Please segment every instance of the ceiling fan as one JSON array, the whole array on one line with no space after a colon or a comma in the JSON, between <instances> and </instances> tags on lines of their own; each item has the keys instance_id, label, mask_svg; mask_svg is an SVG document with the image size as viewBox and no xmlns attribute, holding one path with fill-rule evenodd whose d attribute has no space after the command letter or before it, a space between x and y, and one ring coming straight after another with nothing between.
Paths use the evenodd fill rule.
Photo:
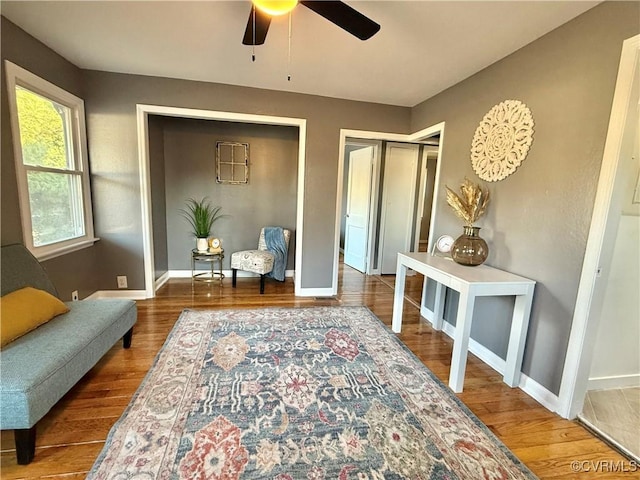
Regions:
<instances>
[{"instance_id":1,"label":"ceiling fan","mask_svg":"<svg viewBox=\"0 0 640 480\"><path fill-rule=\"evenodd\" d=\"M380 30L380 25L370 19L345 3L341 1L311 0L253 0L253 4L243 38L243 45L263 45L273 16L289 13L299 3L313 11L361 40L366 40L370 38Z\"/></svg>"}]
</instances>

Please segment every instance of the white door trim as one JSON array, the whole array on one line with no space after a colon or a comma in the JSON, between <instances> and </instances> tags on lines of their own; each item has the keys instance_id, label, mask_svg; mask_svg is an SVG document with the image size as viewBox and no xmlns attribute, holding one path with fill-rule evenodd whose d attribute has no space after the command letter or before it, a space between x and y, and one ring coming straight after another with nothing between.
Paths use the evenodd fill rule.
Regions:
<instances>
[{"instance_id":1,"label":"white door trim","mask_svg":"<svg viewBox=\"0 0 640 480\"><path fill-rule=\"evenodd\" d=\"M295 268L294 283L296 296L313 296L313 289L309 292L301 286L302 272L304 198L305 157L306 145L306 119L226 112L154 105L138 104L137 110L138 149L140 174L142 222L142 235L144 255L145 287L145 294L147 298L155 297L154 264L154 258L152 229L150 167L148 132L148 115L152 114L166 116L259 124L293 126L298 128L299 136L298 165Z\"/></svg>"},{"instance_id":2,"label":"white door trim","mask_svg":"<svg viewBox=\"0 0 640 480\"><path fill-rule=\"evenodd\" d=\"M342 206L343 180L342 173L344 169L344 156L345 146L348 138L367 140L407 142L420 143L424 140L437 134L440 134L440 141L434 188L435 193L439 187L440 175L442 160L441 156L444 137L445 126L445 122L441 122L410 134L399 134L361 130L341 129L340 134L338 166L335 222L333 275L332 284L329 295L336 295L338 288L338 279L340 235L341 210ZM434 195L434 201L432 207L432 211L428 244L430 250L433 238L433 228L437 203L437 195Z\"/></svg>"},{"instance_id":3,"label":"white door trim","mask_svg":"<svg viewBox=\"0 0 640 480\"><path fill-rule=\"evenodd\" d=\"M574 312L572 324L559 393L559 414L566 418L573 418L582 410L584 398L586 394L595 338L598 329L599 317L591 314L591 309L598 310L592 303L597 274L599 268L606 227L624 134L624 130L627 119L632 112L630 106L634 77L637 73L640 62L640 34L624 41L605 146L592 218Z\"/></svg>"}]
</instances>

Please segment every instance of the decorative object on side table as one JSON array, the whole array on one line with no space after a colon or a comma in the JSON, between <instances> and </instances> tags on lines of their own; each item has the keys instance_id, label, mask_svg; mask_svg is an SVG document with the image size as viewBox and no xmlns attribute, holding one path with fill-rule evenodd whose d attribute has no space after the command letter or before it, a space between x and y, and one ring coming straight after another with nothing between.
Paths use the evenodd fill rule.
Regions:
<instances>
[{"instance_id":1,"label":"decorative object on side table","mask_svg":"<svg viewBox=\"0 0 640 480\"><path fill-rule=\"evenodd\" d=\"M437 256L443 256L450 257L451 251L454 241L453 237L449 235L445 234L440 236L435 243L432 250L432 255Z\"/></svg>"},{"instance_id":2,"label":"decorative object on side table","mask_svg":"<svg viewBox=\"0 0 640 480\"><path fill-rule=\"evenodd\" d=\"M209 247L208 248L208 252L211 253L218 253L222 252L222 244L221 239L213 237L208 239L208 243Z\"/></svg>"},{"instance_id":3,"label":"decorative object on side table","mask_svg":"<svg viewBox=\"0 0 640 480\"><path fill-rule=\"evenodd\" d=\"M490 182L502 180L516 171L526 157L533 140L533 131L534 121L530 109L523 103L517 100L505 100L491 109L483 118L476 130L471 144L471 161L473 169L481 179Z\"/></svg>"},{"instance_id":4,"label":"decorative object on side table","mask_svg":"<svg viewBox=\"0 0 640 480\"><path fill-rule=\"evenodd\" d=\"M200 252L206 252L209 247L208 238L210 235L213 224L224 215L220 214L221 206L213 207L205 196L202 200L198 201L192 198L186 201L187 208L180 210L182 215L189 223L193 229L193 233L196 238L196 249Z\"/></svg>"},{"instance_id":5,"label":"decorative object on side table","mask_svg":"<svg viewBox=\"0 0 640 480\"><path fill-rule=\"evenodd\" d=\"M460 188L461 195L457 194L448 187L446 187L447 202L458 216L465 221L464 232L452 245L451 254L453 260L460 264L470 266L476 266L481 264L487 259L489 251L487 244L478 234L480 227L474 226L475 222L484 214L490 198L489 191L465 178Z\"/></svg>"}]
</instances>

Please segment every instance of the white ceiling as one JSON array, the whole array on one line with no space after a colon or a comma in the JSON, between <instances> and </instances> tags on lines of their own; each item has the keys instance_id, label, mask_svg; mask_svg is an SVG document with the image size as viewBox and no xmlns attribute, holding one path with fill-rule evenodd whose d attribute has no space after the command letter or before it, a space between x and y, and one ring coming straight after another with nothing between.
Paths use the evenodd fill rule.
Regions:
<instances>
[{"instance_id":1,"label":"white ceiling","mask_svg":"<svg viewBox=\"0 0 640 480\"><path fill-rule=\"evenodd\" d=\"M350 5L381 25L381 31L368 41L360 41L300 4L294 11L291 62L288 67L288 19L282 16L273 20L264 46L256 47L256 62L251 61L251 48L241 44L250 9L250 1L13 1L1 0L0 11L4 16L81 68L215 82L412 107L506 56L599 3L580 1L347 1Z\"/></svg>"}]
</instances>

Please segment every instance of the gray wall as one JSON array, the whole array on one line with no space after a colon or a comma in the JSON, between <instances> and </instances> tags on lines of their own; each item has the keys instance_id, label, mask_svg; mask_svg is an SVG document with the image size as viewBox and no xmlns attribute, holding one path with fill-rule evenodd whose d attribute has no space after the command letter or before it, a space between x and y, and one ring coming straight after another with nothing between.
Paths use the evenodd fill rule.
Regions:
<instances>
[{"instance_id":1,"label":"gray wall","mask_svg":"<svg viewBox=\"0 0 640 480\"><path fill-rule=\"evenodd\" d=\"M83 97L83 86L81 70L1 16L1 52L2 64L0 69L1 83L0 88L1 110L1 172L2 185L0 190L1 214L1 244L5 245L13 243L23 243L23 235L20 216L13 147L11 133L4 63L5 59L10 61L78 96ZM43 263L62 299L71 301L71 292L78 289L81 299L97 290L97 279L96 272L99 268L99 244ZM115 277L109 288L116 288Z\"/></svg>"},{"instance_id":2,"label":"gray wall","mask_svg":"<svg viewBox=\"0 0 640 480\"><path fill-rule=\"evenodd\" d=\"M302 286L306 288L330 287L332 280L339 132L341 128L407 133L409 127L410 109L406 108L217 84L153 77L84 71L90 156L94 173L94 201L97 211L96 226L102 238L107 262L101 276L101 283L116 275L128 274L130 288L144 288L136 117L136 103L173 106L231 112L263 114L307 119L303 264ZM296 231L299 248L300 233Z\"/></svg>"},{"instance_id":3,"label":"gray wall","mask_svg":"<svg viewBox=\"0 0 640 480\"><path fill-rule=\"evenodd\" d=\"M640 33L640 4L636 2L605 2L477 74L412 109L411 131L415 131L441 121L446 121L435 236L448 233L456 237L461 233L462 225L445 202L444 184L456 188L465 176L479 182L471 167L469 150L475 129L486 112L504 99L519 99L531 109L535 123L534 139L528 157L514 174L499 182L487 184L493 197L486 217L480 220L481 234L492 249L487 264L537 280L537 284L525 353L523 371L553 392L558 393L593 206L623 40ZM472 336L504 358L506 334L513 301L484 301L477 307Z\"/></svg>"},{"instance_id":4,"label":"gray wall","mask_svg":"<svg viewBox=\"0 0 640 480\"><path fill-rule=\"evenodd\" d=\"M298 128L290 127L205 120L183 119L166 117L164 121L164 144L165 178L162 182L166 187L166 215L160 214L166 220L168 263L169 270L190 270L190 253L196 244L189 225L179 212L184 208L186 199L208 197L212 205L222 207L221 212L227 216L217 221L213 226L212 235L221 238L226 254L222 268L230 269L230 252L257 248L259 233L263 226L274 225L281 226L293 231L289 246L288 270L295 267L295 243L298 146ZM217 141L233 141L249 144L249 183L237 185L216 183L215 155ZM153 211L154 220L159 216Z\"/></svg>"},{"instance_id":5,"label":"gray wall","mask_svg":"<svg viewBox=\"0 0 640 480\"><path fill-rule=\"evenodd\" d=\"M329 288L332 280L339 132L341 128L403 133L409 132L410 112L408 108L201 82L80 70L2 17L2 56L85 99L90 165L92 180L95 232L102 239L94 247L46 262L62 295L69 298L71 289L79 289L82 297L96 290L116 289L116 275L127 275L130 289L144 289L144 267L141 218L141 196L137 144L136 107L137 103L300 118L307 119L303 269L302 286L308 288ZM2 244L21 241L21 235L10 131L5 127L2 132ZM6 93L3 82L2 95L2 121L9 125Z\"/></svg>"}]
</instances>

